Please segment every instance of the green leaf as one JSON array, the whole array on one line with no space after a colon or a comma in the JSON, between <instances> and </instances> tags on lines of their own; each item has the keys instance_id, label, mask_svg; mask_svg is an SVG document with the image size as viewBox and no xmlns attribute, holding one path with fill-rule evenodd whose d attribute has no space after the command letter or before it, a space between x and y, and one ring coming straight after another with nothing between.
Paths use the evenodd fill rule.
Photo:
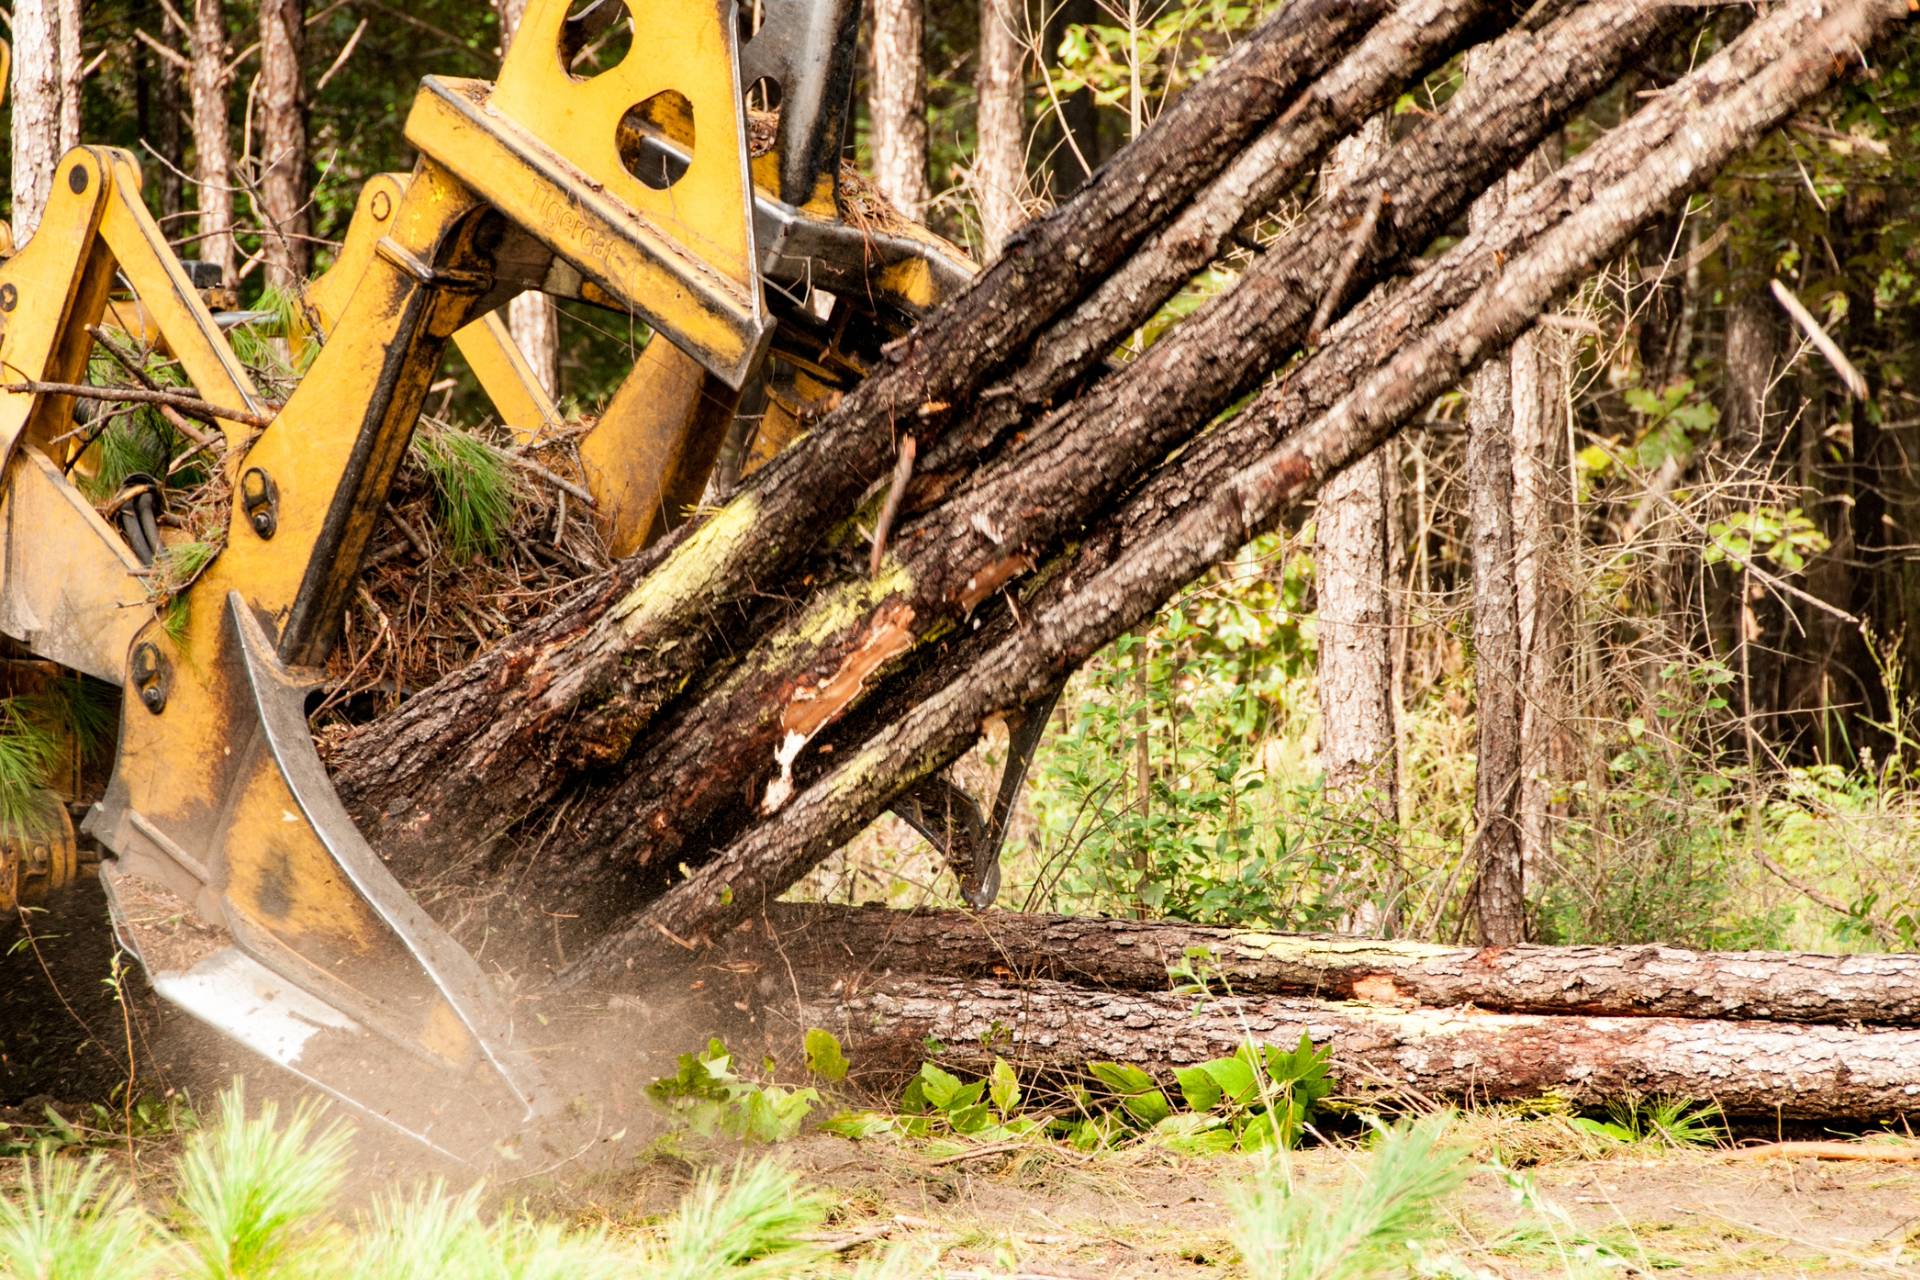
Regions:
<instances>
[{"instance_id":1,"label":"green leaf","mask_svg":"<svg viewBox=\"0 0 1920 1280\"><path fill-rule=\"evenodd\" d=\"M1019 1105L1021 1096L1017 1075L1004 1059L996 1056L989 1078L989 1094L994 1107L1002 1118L1010 1118Z\"/></svg>"},{"instance_id":2,"label":"green leaf","mask_svg":"<svg viewBox=\"0 0 1920 1280\"><path fill-rule=\"evenodd\" d=\"M1175 1067L1174 1073L1186 1106L1193 1112L1206 1112L1212 1110L1223 1098L1223 1090L1210 1073L1201 1066Z\"/></svg>"},{"instance_id":3,"label":"green leaf","mask_svg":"<svg viewBox=\"0 0 1920 1280\"><path fill-rule=\"evenodd\" d=\"M804 1048L806 1062L809 1072L830 1083L842 1082L848 1074L849 1065L839 1041L832 1033L820 1028L811 1028L805 1033Z\"/></svg>"},{"instance_id":4,"label":"green leaf","mask_svg":"<svg viewBox=\"0 0 1920 1280\"><path fill-rule=\"evenodd\" d=\"M919 1085L920 1096L929 1108L939 1111L949 1111L962 1090L962 1083L957 1077L930 1063L924 1063L914 1081Z\"/></svg>"},{"instance_id":5,"label":"green leaf","mask_svg":"<svg viewBox=\"0 0 1920 1280\"><path fill-rule=\"evenodd\" d=\"M1252 1065L1245 1057L1238 1055L1231 1058L1215 1059L1201 1064L1200 1068L1213 1080L1227 1100L1238 1106L1245 1106L1258 1095L1258 1085Z\"/></svg>"},{"instance_id":6,"label":"green leaf","mask_svg":"<svg viewBox=\"0 0 1920 1280\"><path fill-rule=\"evenodd\" d=\"M853 1140L864 1140L897 1131L899 1126L892 1116L873 1111L842 1111L827 1119L821 1126L821 1132Z\"/></svg>"}]
</instances>

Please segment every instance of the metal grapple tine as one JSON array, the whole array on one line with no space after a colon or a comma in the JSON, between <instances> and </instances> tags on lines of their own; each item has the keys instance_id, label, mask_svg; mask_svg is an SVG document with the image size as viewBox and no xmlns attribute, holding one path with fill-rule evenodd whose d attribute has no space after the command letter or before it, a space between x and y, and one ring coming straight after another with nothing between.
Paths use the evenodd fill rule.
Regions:
<instances>
[{"instance_id":1,"label":"metal grapple tine","mask_svg":"<svg viewBox=\"0 0 1920 1280\"><path fill-rule=\"evenodd\" d=\"M1014 807L1060 692L1056 690L1028 709L1009 737L1009 751L989 813L983 817L973 797L943 773L926 779L895 803L893 811L943 853L960 881L963 898L976 909L984 909L996 899L1000 883L1000 860Z\"/></svg>"}]
</instances>

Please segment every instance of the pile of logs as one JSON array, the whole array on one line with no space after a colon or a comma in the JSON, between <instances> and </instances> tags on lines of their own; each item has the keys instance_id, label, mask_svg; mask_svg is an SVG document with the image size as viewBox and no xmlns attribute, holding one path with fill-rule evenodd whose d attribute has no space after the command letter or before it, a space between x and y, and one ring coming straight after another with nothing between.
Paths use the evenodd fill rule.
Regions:
<instances>
[{"instance_id":1,"label":"pile of logs","mask_svg":"<svg viewBox=\"0 0 1920 1280\"><path fill-rule=\"evenodd\" d=\"M549 616L339 744L330 761L348 809L406 882L453 881L472 898L492 894L520 919L563 922L572 983L616 978L660 939L707 937L776 897L909 789L971 748L987 725L1046 699L1084 661L1252 537L1301 516L1321 483L1380 444L1727 162L1845 73L1909 14L1903 0L1787 0L1758 13L1716 54L1670 85L1627 95L1628 116L1508 205L1497 221L1433 253L1472 202L1660 43L1711 20L1729 35L1751 12L1650 0L1548 0L1506 31L1515 9L1489 0L1302 0L1281 10L1051 215L1029 226L977 282L888 351L868 377L721 509L595 580ZM1375 163L1257 246L1235 283L1127 363L1106 356L1308 179L1321 157L1425 74L1471 47L1475 71L1439 111L1417 118ZM882 501L900 512L888 541L869 545Z\"/></svg>"},{"instance_id":2,"label":"pile of logs","mask_svg":"<svg viewBox=\"0 0 1920 1280\"><path fill-rule=\"evenodd\" d=\"M1713 1101L1729 1116L1810 1119L1865 1117L1891 1121L1920 1109L1920 956L1707 953L1660 946L1468 948L1326 936L1285 935L1170 923L999 913L981 915L779 904L732 936L727 958L756 975L761 1004L782 1028L825 1027L840 1036L855 1067L887 1080L912 1072L935 1042L947 1067L984 1074L996 1053L1028 1069L1078 1072L1091 1060L1119 1061L1160 1069L1229 1054L1245 1040L1291 1048L1304 1032L1329 1049L1343 1094L1423 1103L1555 1099L1586 1107L1638 1096ZM1206 990L1174 986L1171 969L1202 976Z\"/></svg>"}]
</instances>

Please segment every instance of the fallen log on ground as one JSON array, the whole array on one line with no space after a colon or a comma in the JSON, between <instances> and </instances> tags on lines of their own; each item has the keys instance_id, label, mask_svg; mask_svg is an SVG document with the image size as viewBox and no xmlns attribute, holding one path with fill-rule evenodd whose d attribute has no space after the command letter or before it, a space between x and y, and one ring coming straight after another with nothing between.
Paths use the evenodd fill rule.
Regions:
<instances>
[{"instance_id":1,"label":"fallen log on ground","mask_svg":"<svg viewBox=\"0 0 1920 1280\"><path fill-rule=\"evenodd\" d=\"M1703 952L1669 946L1472 947L1144 921L998 912L920 911L778 903L752 929L728 936L728 954L743 957L770 947L797 969L851 977L899 974L934 980L1048 981L1103 992L1165 994L1171 969L1185 964L1220 993L1241 997L1289 996L1435 1009L1469 1006L1485 1012L1920 1026L1920 956L1895 954L1849 956L1775 952Z\"/></svg>"},{"instance_id":2,"label":"fallen log on ground","mask_svg":"<svg viewBox=\"0 0 1920 1280\"><path fill-rule=\"evenodd\" d=\"M825 975L809 970L797 974L806 997L790 1007L797 1026L832 1029L859 1070L890 1078L910 1074L937 1043L936 1061L952 1069L983 1075L997 1055L1029 1070L1082 1072L1089 1061L1120 1061L1160 1071L1232 1053L1248 1039L1289 1049L1304 1033L1329 1050L1340 1092L1349 1098L1417 1103L1517 1101L1553 1097L1578 1106L1597 1106L1637 1096L1716 1102L1730 1116L1891 1121L1920 1110L1920 1028L1870 1029L1749 1021L1500 1014L1466 1010L1404 1009L1273 996L1193 997L1168 993L1100 992L1052 981L1021 983L897 975L842 989L808 981Z\"/></svg>"}]
</instances>

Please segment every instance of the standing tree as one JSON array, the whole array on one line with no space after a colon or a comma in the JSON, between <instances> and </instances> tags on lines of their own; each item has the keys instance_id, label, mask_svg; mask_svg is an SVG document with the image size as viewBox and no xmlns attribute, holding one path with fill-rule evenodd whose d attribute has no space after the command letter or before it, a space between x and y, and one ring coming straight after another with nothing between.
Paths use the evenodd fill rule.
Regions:
<instances>
[{"instance_id":1,"label":"standing tree","mask_svg":"<svg viewBox=\"0 0 1920 1280\"><path fill-rule=\"evenodd\" d=\"M924 50L924 13L921 0L874 0L869 104L874 179L882 194L907 217L922 220L930 197L928 177L928 136Z\"/></svg>"},{"instance_id":2,"label":"standing tree","mask_svg":"<svg viewBox=\"0 0 1920 1280\"><path fill-rule=\"evenodd\" d=\"M195 0L190 37L189 91L200 241L197 254L204 260L219 265L225 279L232 280L235 269L233 174L230 146L228 87L231 79L223 0Z\"/></svg>"},{"instance_id":3,"label":"standing tree","mask_svg":"<svg viewBox=\"0 0 1920 1280\"><path fill-rule=\"evenodd\" d=\"M1023 0L981 0L979 58L977 78L977 145L973 176L987 258L997 258L1009 237L1026 220L1029 191L1025 165L1025 9Z\"/></svg>"},{"instance_id":4,"label":"standing tree","mask_svg":"<svg viewBox=\"0 0 1920 1280\"><path fill-rule=\"evenodd\" d=\"M18 0L13 10L11 155L12 175L12 227L16 244L23 244L37 227L50 193L60 153L59 0Z\"/></svg>"},{"instance_id":5,"label":"standing tree","mask_svg":"<svg viewBox=\"0 0 1920 1280\"><path fill-rule=\"evenodd\" d=\"M1394 691L1394 656L1388 576L1391 559L1390 489L1392 448L1389 444L1332 479L1319 497L1315 526L1315 573L1318 602L1318 696L1321 722L1320 751L1327 794L1341 804L1363 799L1379 823L1393 824L1398 818L1397 704ZM1387 151L1387 120L1381 115L1336 149L1324 179L1329 194L1338 194ZM1386 923L1354 914L1347 922L1350 928L1366 930ZM1356 846L1348 860L1359 860L1365 851Z\"/></svg>"},{"instance_id":6,"label":"standing tree","mask_svg":"<svg viewBox=\"0 0 1920 1280\"><path fill-rule=\"evenodd\" d=\"M1522 659L1516 601L1513 522L1515 406L1511 355L1503 352L1485 361L1471 379L1468 415L1467 476L1473 593L1472 626L1474 656L1476 763L1475 821L1470 850L1475 875L1471 903L1481 941L1509 946L1526 940L1527 920L1520 823ZM1474 205L1470 218L1471 229L1484 234L1503 216L1508 189L1522 181L1517 174L1493 185Z\"/></svg>"},{"instance_id":7,"label":"standing tree","mask_svg":"<svg viewBox=\"0 0 1920 1280\"><path fill-rule=\"evenodd\" d=\"M543 293L529 292L514 298L508 308L508 321L511 334L545 389L551 394L557 393L559 339L557 310L551 298ZM500 47L503 56L519 25L526 7L526 0L493 0L501 31Z\"/></svg>"},{"instance_id":8,"label":"standing tree","mask_svg":"<svg viewBox=\"0 0 1920 1280\"><path fill-rule=\"evenodd\" d=\"M59 0L58 25L59 83L59 149L62 154L80 143L82 126L81 116L84 63L81 44L82 32L82 0Z\"/></svg>"},{"instance_id":9,"label":"standing tree","mask_svg":"<svg viewBox=\"0 0 1920 1280\"><path fill-rule=\"evenodd\" d=\"M264 159L259 195L264 223L264 257L269 284L288 293L297 290L307 273L310 258L307 176L307 138L302 63L304 40L304 0L260 0L260 70L261 137Z\"/></svg>"}]
</instances>

